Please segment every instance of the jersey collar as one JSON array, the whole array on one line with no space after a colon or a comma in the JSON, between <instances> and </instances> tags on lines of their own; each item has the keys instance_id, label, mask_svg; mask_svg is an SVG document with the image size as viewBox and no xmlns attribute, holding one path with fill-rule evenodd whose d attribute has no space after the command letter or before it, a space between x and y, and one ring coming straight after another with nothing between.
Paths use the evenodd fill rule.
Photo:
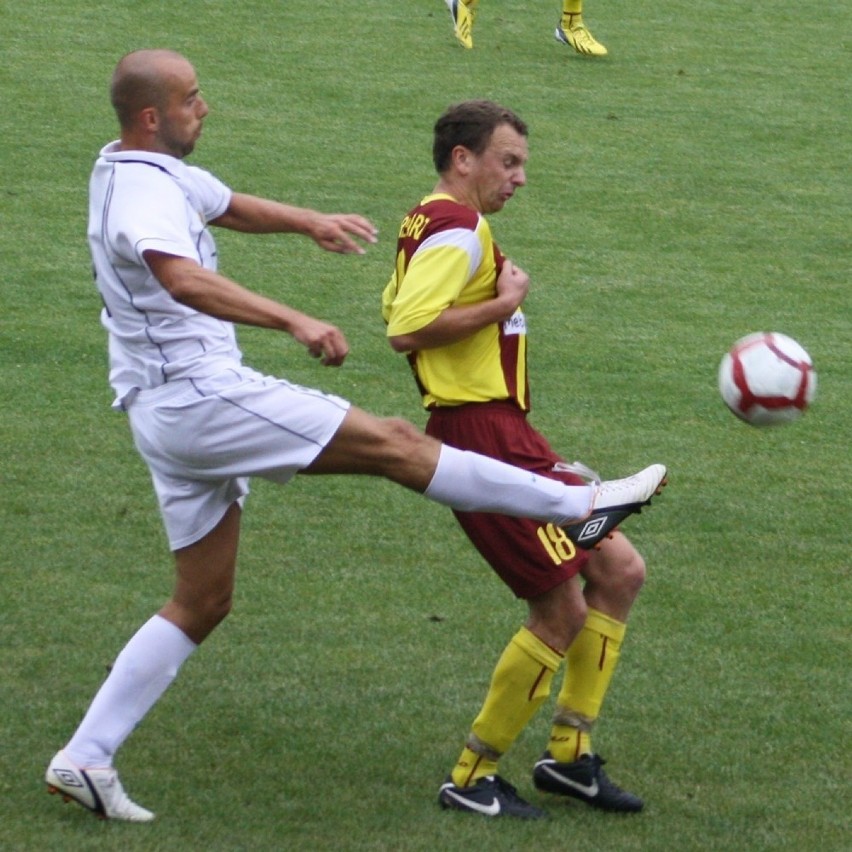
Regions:
<instances>
[{"instance_id":1,"label":"jersey collar","mask_svg":"<svg viewBox=\"0 0 852 852\"><path fill-rule=\"evenodd\" d=\"M184 166L181 160L170 155L148 151L136 150L119 150L120 140L116 140L104 146L99 155L109 162L143 162L174 172L181 170Z\"/></svg>"}]
</instances>

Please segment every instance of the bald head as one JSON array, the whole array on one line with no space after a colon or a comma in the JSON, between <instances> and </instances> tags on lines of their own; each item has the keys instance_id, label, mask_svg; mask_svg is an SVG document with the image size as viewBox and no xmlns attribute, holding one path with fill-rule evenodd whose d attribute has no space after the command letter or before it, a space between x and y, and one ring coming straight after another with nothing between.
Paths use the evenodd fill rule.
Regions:
<instances>
[{"instance_id":1,"label":"bald head","mask_svg":"<svg viewBox=\"0 0 852 852\"><path fill-rule=\"evenodd\" d=\"M121 127L125 129L131 127L141 110L152 106L161 111L166 107L172 87L177 77L191 67L189 61L175 51L160 49L145 49L129 53L120 60L113 74L110 90L110 97Z\"/></svg>"},{"instance_id":2,"label":"bald head","mask_svg":"<svg viewBox=\"0 0 852 852\"><path fill-rule=\"evenodd\" d=\"M121 58L114 72L111 87L111 100L121 127L121 146L123 150L142 150L158 152L181 158L191 153L202 131L203 121L209 110L200 90L195 70L187 59L173 50L136 50Z\"/></svg>"}]
</instances>

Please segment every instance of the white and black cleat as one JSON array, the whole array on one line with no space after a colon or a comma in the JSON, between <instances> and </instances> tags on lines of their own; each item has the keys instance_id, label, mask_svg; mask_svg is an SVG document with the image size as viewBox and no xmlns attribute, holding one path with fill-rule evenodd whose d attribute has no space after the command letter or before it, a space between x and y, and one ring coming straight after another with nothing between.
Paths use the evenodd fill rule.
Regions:
<instances>
[{"instance_id":1,"label":"white and black cleat","mask_svg":"<svg viewBox=\"0 0 852 852\"><path fill-rule=\"evenodd\" d=\"M597 484L591 512L583 520L563 527L566 534L578 547L589 550L598 548L602 540L611 536L616 527L632 514L639 514L643 507L650 505L652 496L660 494L667 481L667 468L661 464L654 464L626 478L601 482ZM564 465L564 469L574 469L580 465Z\"/></svg>"},{"instance_id":2,"label":"white and black cleat","mask_svg":"<svg viewBox=\"0 0 852 852\"><path fill-rule=\"evenodd\" d=\"M65 802L75 801L102 819L112 819L136 822L148 822L154 819L154 814L133 802L126 794L119 780L117 771L112 767L83 769L72 763L62 750L54 756L47 769L45 779L49 793L61 795Z\"/></svg>"}]
</instances>

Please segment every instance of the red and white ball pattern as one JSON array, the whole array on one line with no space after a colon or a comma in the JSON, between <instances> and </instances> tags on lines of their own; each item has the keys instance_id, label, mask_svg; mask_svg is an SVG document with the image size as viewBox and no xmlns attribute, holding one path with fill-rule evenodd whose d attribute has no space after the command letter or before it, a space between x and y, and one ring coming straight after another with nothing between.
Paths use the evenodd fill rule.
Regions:
<instances>
[{"instance_id":1,"label":"red and white ball pattern","mask_svg":"<svg viewBox=\"0 0 852 852\"><path fill-rule=\"evenodd\" d=\"M751 425L764 426L793 422L801 416L813 400L818 382L811 358L802 346L790 337L776 332L757 332L738 340L722 359L718 375L719 391L725 403L736 416Z\"/></svg>"}]
</instances>

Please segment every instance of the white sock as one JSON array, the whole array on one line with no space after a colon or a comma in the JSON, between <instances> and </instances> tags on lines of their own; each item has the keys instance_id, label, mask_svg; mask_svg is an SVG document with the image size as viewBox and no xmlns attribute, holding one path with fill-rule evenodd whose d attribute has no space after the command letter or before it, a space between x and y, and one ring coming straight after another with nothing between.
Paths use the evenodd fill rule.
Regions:
<instances>
[{"instance_id":1,"label":"white sock","mask_svg":"<svg viewBox=\"0 0 852 852\"><path fill-rule=\"evenodd\" d=\"M159 615L155 615L138 630L121 651L110 673L93 700L83 720L65 749L68 758L82 768L111 766L114 753L172 682L182 664L197 647L179 628Z\"/></svg>"},{"instance_id":2,"label":"white sock","mask_svg":"<svg viewBox=\"0 0 852 852\"><path fill-rule=\"evenodd\" d=\"M443 445L436 470L432 480L424 493L428 498L461 511L495 512L512 516L527 517L560 525L571 523L585 517L590 512L593 488L585 485L573 486L526 471L485 456Z\"/></svg>"}]
</instances>

